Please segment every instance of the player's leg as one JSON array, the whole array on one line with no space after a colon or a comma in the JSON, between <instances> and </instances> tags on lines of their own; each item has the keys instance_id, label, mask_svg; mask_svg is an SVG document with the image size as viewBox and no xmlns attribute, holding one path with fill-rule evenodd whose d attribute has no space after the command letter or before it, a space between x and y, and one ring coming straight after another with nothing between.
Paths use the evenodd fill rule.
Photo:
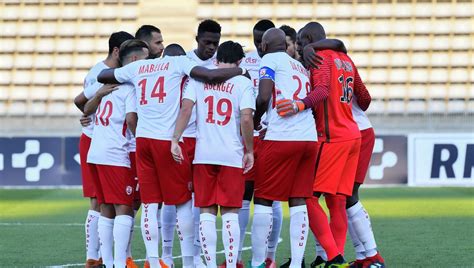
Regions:
<instances>
[{"instance_id":1,"label":"player's leg","mask_svg":"<svg viewBox=\"0 0 474 268\"><path fill-rule=\"evenodd\" d=\"M160 234L159 233L158 224L160 216L160 205L163 200L162 193L158 179L158 174L155 167L155 160L153 156L153 153L156 149L152 140L144 138L137 138L137 149L136 153L137 159L137 170L140 188L140 197L142 202L141 227L142 237L145 245L147 258L151 268L160 268L158 247Z\"/></svg>"},{"instance_id":2,"label":"player's leg","mask_svg":"<svg viewBox=\"0 0 474 268\"><path fill-rule=\"evenodd\" d=\"M240 230L239 225L238 214L239 208L231 207L221 207L222 223L222 238L226 260L225 267L230 268L237 268L238 262L237 263L238 253L238 246L240 243Z\"/></svg>"},{"instance_id":3,"label":"player's leg","mask_svg":"<svg viewBox=\"0 0 474 268\"><path fill-rule=\"evenodd\" d=\"M330 225L331 231L338 247L340 253L344 256L344 249L346 237L347 229L347 217L345 207L346 200L346 196L338 194L334 195L328 193L325 197L326 204L328 208L330 217Z\"/></svg>"},{"instance_id":4,"label":"player's leg","mask_svg":"<svg viewBox=\"0 0 474 268\"><path fill-rule=\"evenodd\" d=\"M268 246L266 260L266 264L271 263L276 261L276 253L278 246L283 220L283 215L281 203L282 202L276 201L272 203L272 211L273 209L272 218L272 231L269 238L268 242Z\"/></svg>"},{"instance_id":5,"label":"player's leg","mask_svg":"<svg viewBox=\"0 0 474 268\"><path fill-rule=\"evenodd\" d=\"M261 198L254 197L254 213L251 234L252 254L251 267L258 267L262 265L265 261L266 257L266 252L268 243L268 239L272 230L273 214L272 205L273 201Z\"/></svg>"},{"instance_id":6,"label":"player's leg","mask_svg":"<svg viewBox=\"0 0 474 268\"><path fill-rule=\"evenodd\" d=\"M206 263L206 267L213 268L217 268L217 261L216 257L217 241L216 218L218 208L215 204L214 206L204 207L201 208L200 223L199 231L202 250L205 258Z\"/></svg>"},{"instance_id":7,"label":"player's leg","mask_svg":"<svg viewBox=\"0 0 474 268\"><path fill-rule=\"evenodd\" d=\"M167 190L162 192L165 204L170 205L176 205L177 220L176 225L178 235L181 247L181 254L183 263L183 267L193 267L194 241L194 225L192 220L192 205L191 190L192 180L191 165L186 154L184 154L184 161L180 164L176 163L169 152L169 149L171 145L171 141L158 141L156 149L154 152L161 165L156 167L159 177L160 188Z\"/></svg>"},{"instance_id":8,"label":"player's leg","mask_svg":"<svg viewBox=\"0 0 474 268\"><path fill-rule=\"evenodd\" d=\"M292 198L289 200L290 212L290 238L291 260L289 267L300 268L302 266L309 228L309 221L307 207L306 203L305 198Z\"/></svg>"},{"instance_id":9,"label":"player's leg","mask_svg":"<svg viewBox=\"0 0 474 268\"><path fill-rule=\"evenodd\" d=\"M127 258L127 268L134 268L138 267L133 260L132 255L132 248L134 233L134 227L136 215L141 205L139 194L139 190L137 173L136 164L136 152L130 152L129 154L131 165L131 175L133 183L132 187L134 188L133 197L133 223L130 230L130 234L129 241L126 252Z\"/></svg>"},{"instance_id":10,"label":"player's leg","mask_svg":"<svg viewBox=\"0 0 474 268\"><path fill-rule=\"evenodd\" d=\"M101 203L100 207L101 213L98 224L98 228L100 243L100 250L102 258L103 264L107 267L113 267L114 262L113 249L114 242L113 233L115 213L115 210L112 204Z\"/></svg>"},{"instance_id":11,"label":"player's leg","mask_svg":"<svg viewBox=\"0 0 474 268\"><path fill-rule=\"evenodd\" d=\"M324 143L318 143L316 166L316 174L313 186L313 196L307 200L307 207L308 211L310 228L325 251L329 261L333 261L338 260L343 262L342 256L340 253L330 228L327 216L320 204L319 200L323 192L336 194L338 182L333 178L340 177L342 170L332 168L334 159L331 151L338 151L332 148L332 144Z\"/></svg>"},{"instance_id":12,"label":"player's leg","mask_svg":"<svg viewBox=\"0 0 474 268\"><path fill-rule=\"evenodd\" d=\"M91 139L82 133L79 143L79 149L83 190L83 197L90 197L90 205L85 222L86 252L86 268L98 265L100 254L98 228L98 223L100 215L100 207L97 201L96 195L96 191L93 180L94 180L91 173L91 164L87 164L87 155L90 147Z\"/></svg>"},{"instance_id":13,"label":"player's leg","mask_svg":"<svg viewBox=\"0 0 474 268\"><path fill-rule=\"evenodd\" d=\"M170 267L174 265L172 257L173 246L174 240L174 235L176 224L177 217L176 206L172 205L163 205L161 212L161 223L162 245L162 258L165 263Z\"/></svg>"},{"instance_id":14,"label":"player's leg","mask_svg":"<svg viewBox=\"0 0 474 268\"><path fill-rule=\"evenodd\" d=\"M242 249L244 245L245 238L247 227L249 222L250 214L250 203L253 197L254 187L254 181L252 180L246 180L245 183L245 189L242 202L242 206L239 211L239 219L240 235L240 239L238 257L238 262L242 262Z\"/></svg>"},{"instance_id":15,"label":"player's leg","mask_svg":"<svg viewBox=\"0 0 474 268\"><path fill-rule=\"evenodd\" d=\"M114 222L113 234L114 238L114 263L115 267L122 267L127 266L127 251L131 236L130 231L133 227L134 223L134 219L133 215L134 213L132 205L115 204L116 216Z\"/></svg>"},{"instance_id":16,"label":"player's leg","mask_svg":"<svg viewBox=\"0 0 474 268\"><path fill-rule=\"evenodd\" d=\"M360 261L364 258L368 258L370 263L372 261L375 262L384 263L384 261L377 249L377 248L369 216L359 199L359 188L361 184L363 184L369 165L375 141L375 135L372 127L361 131L361 144L352 196L348 198L346 204L348 221L349 223L349 231L356 253L356 260Z\"/></svg>"}]
</instances>

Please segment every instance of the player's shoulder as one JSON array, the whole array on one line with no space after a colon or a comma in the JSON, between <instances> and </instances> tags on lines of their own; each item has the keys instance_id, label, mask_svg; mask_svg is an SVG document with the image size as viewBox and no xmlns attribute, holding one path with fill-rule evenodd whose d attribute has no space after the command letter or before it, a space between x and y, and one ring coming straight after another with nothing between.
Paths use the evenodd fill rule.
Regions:
<instances>
[{"instance_id":1,"label":"player's shoulder","mask_svg":"<svg viewBox=\"0 0 474 268\"><path fill-rule=\"evenodd\" d=\"M257 65L259 64L261 59L257 51L247 52L242 62L243 64L248 65Z\"/></svg>"}]
</instances>

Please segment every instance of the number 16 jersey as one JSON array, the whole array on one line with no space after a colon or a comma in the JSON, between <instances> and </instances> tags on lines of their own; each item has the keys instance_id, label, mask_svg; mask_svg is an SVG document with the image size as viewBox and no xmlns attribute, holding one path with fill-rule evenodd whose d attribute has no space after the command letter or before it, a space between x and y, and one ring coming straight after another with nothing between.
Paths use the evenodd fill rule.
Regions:
<instances>
[{"instance_id":1,"label":"number 16 jersey","mask_svg":"<svg viewBox=\"0 0 474 268\"><path fill-rule=\"evenodd\" d=\"M138 122L136 132L136 137L148 138L162 140L171 140L175 127L176 120L179 112L181 99L181 86L182 80L185 75L189 76L191 71L197 64L185 56L165 56L164 58L156 59L142 60L136 61L115 70L114 73L116 80L122 83L128 82L133 84L136 91L137 103Z\"/></svg>"}]
</instances>

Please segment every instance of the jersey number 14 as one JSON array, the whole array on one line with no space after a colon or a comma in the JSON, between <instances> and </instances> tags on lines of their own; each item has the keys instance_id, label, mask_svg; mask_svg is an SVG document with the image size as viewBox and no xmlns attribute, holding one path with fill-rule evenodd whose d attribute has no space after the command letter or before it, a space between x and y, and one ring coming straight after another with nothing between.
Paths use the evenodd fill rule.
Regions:
<instances>
[{"instance_id":1,"label":"jersey number 14","mask_svg":"<svg viewBox=\"0 0 474 268\"><path fill-rule=\"evenodd\" d=\"M163 103L166 96L167 95L164 90L164 82L165 84L164 76L160 76L157 80L155 84L151 93L151 98L158 98L158 103ZM147 101L146 95L147 79L142 79L144 80L139 81L138 85L141 87L141 92L140 105L144 105L148 104L148 99Z\"/></svg>"}]
</instances>

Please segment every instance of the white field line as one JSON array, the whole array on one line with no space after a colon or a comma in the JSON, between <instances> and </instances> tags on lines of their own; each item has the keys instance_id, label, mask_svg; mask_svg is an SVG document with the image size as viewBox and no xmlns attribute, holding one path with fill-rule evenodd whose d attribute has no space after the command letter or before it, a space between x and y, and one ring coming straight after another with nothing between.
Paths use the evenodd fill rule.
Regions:
<instances>
[{"instance_id":1,"label":"white field line","mask_svg":"<svg viewBox=\"0 0 474 268\"><path fill-rule=\"evenodd\" d=\"M77 227L83 227L85 223L32 223L10 222L3 222L5 223L0 223L0 226L56 226ZM46 266L46 268L54 268L69 267L73 267L84 266L84 263L77 263L73 264L66 264L58 265ZM133 261L138 262L143 262L146 260L144 259L136 259ZM246 251L251 249L251 247L243 247L242 251ZM174 256L173 259L178 259L182 257L183 256ZM217 254L223 254L225 250L220 250L222 251L217 252ZM284 240L280 237L278 243L280 243ZM138 229L141 227L136 225L135 224L134 228ZM251 234L251 232L246 232L247 236ZM221 229L217 229L217 231L221 231Z\"/></svg>"}]
</instances>

